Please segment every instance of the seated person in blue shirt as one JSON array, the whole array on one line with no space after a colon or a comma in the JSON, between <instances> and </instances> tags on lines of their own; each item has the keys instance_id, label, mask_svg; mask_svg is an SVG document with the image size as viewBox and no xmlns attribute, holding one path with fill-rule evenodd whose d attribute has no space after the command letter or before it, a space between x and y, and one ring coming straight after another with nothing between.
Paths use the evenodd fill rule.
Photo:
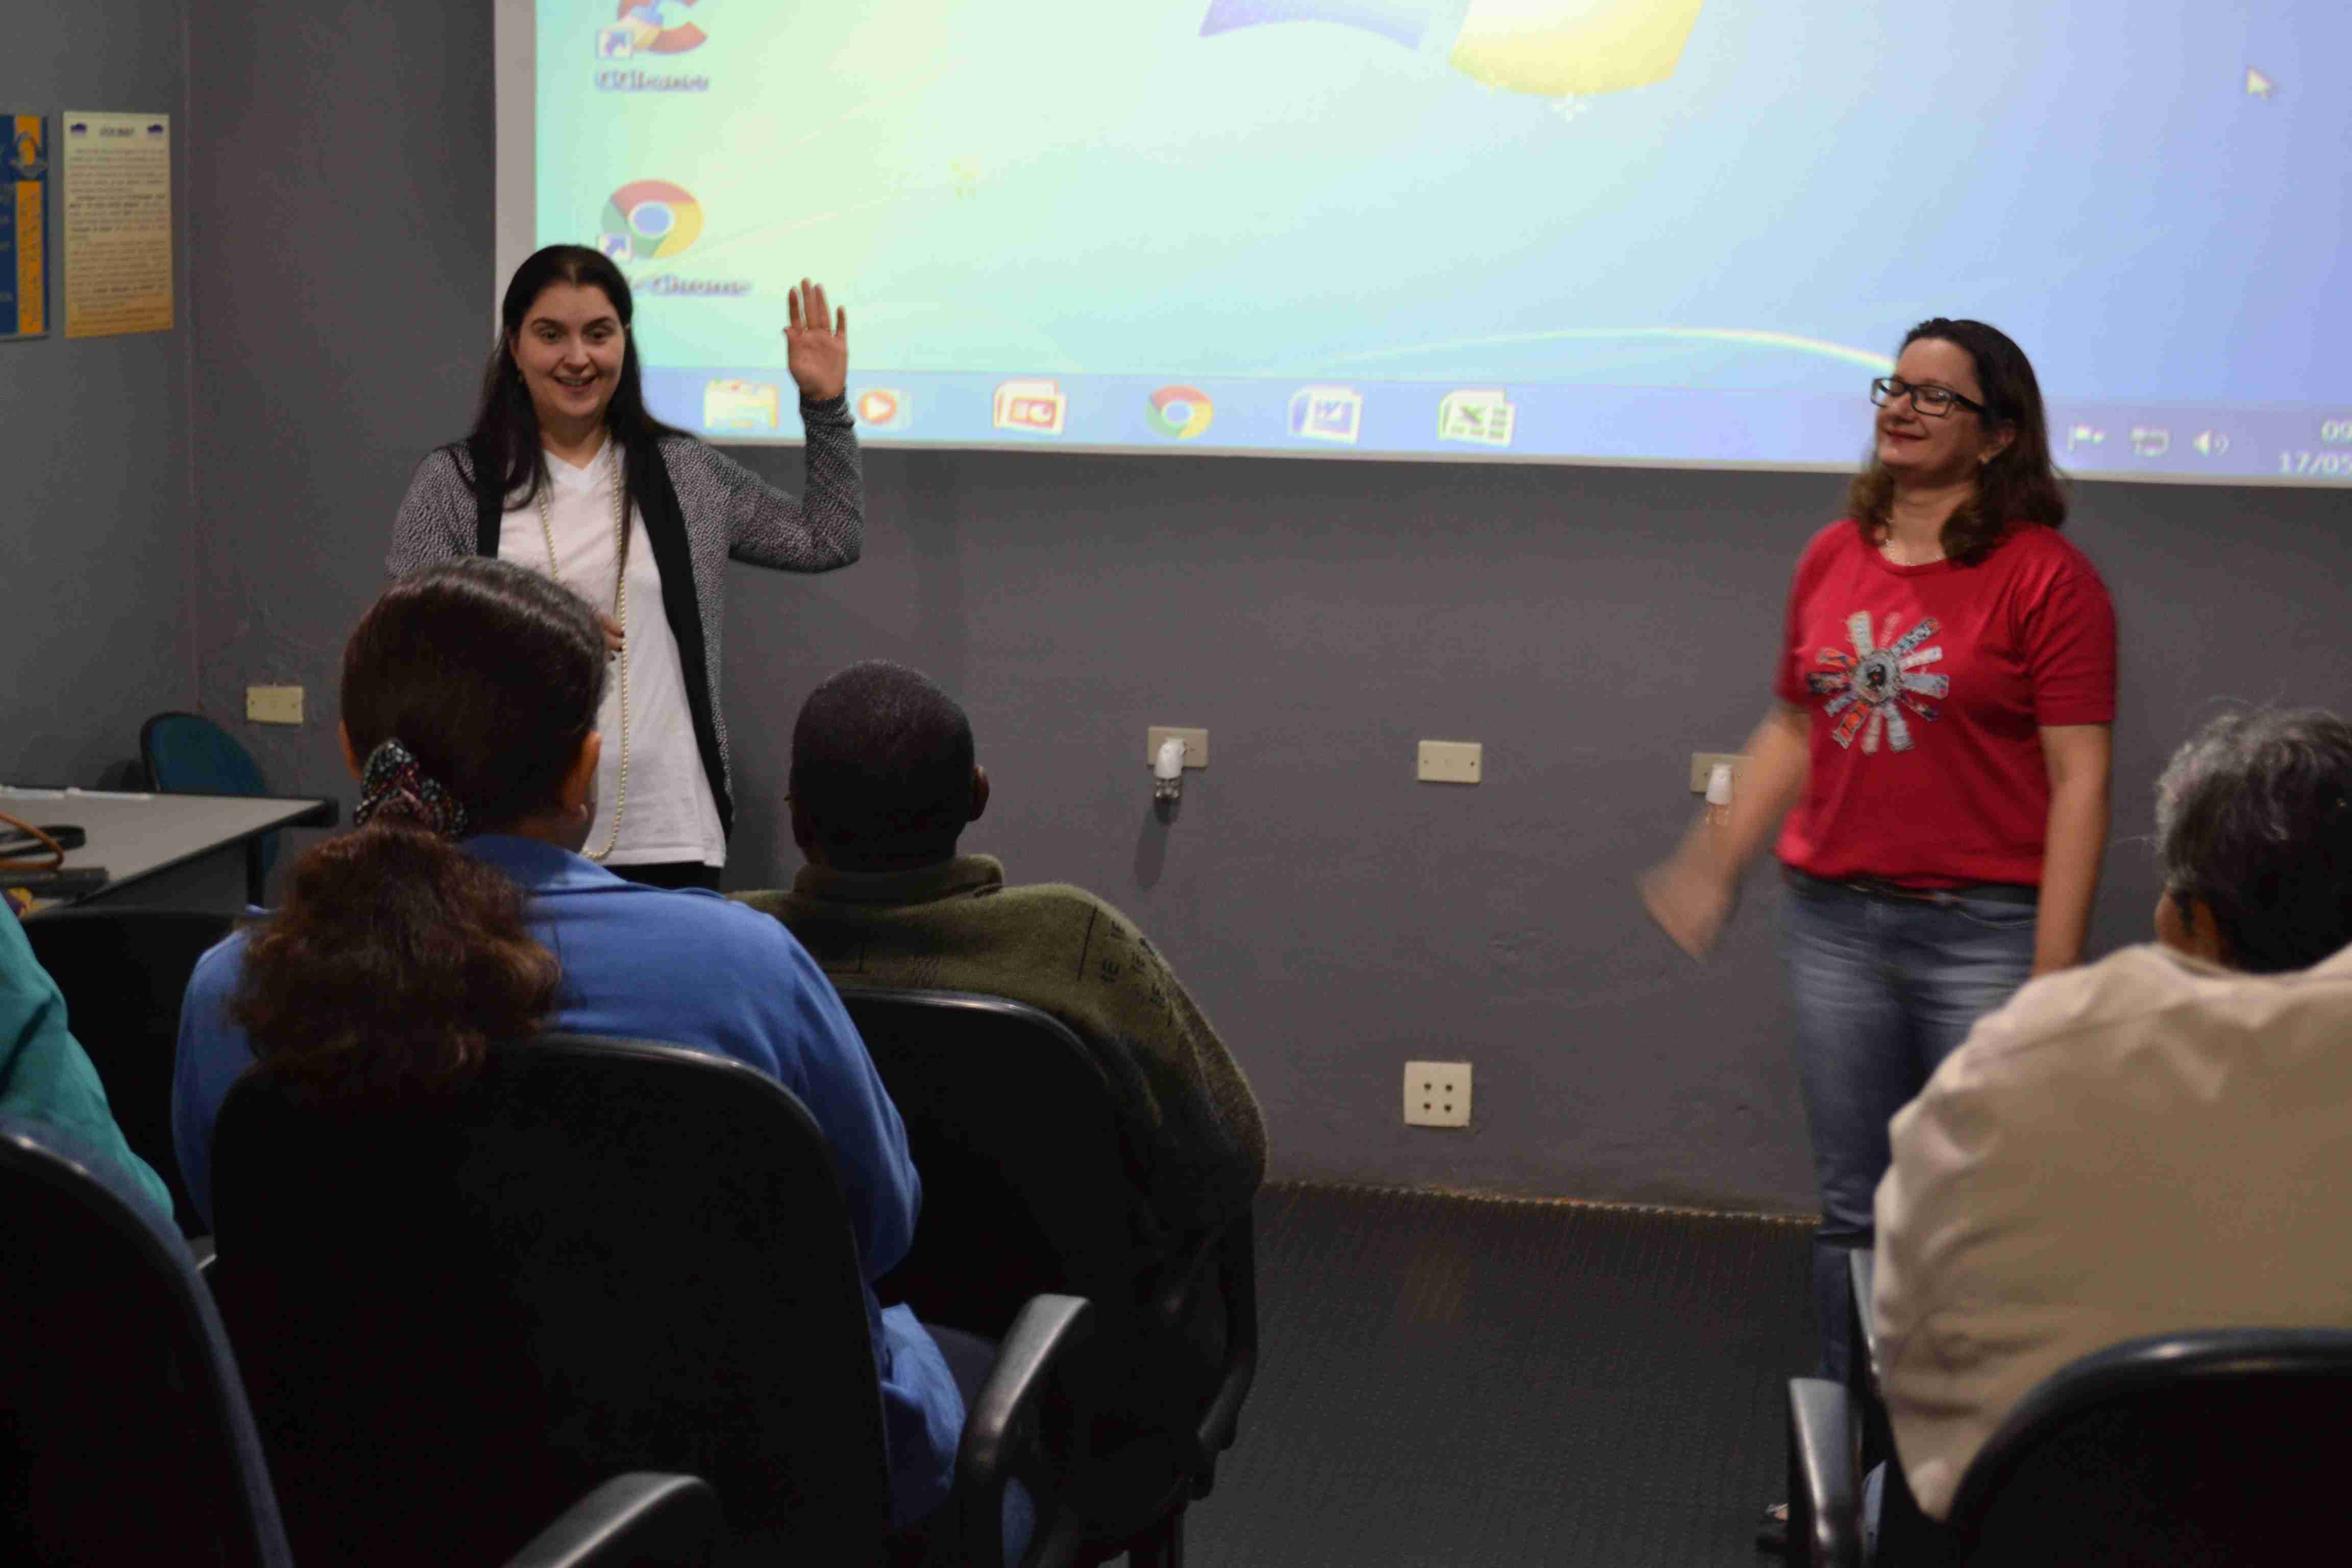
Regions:
<instances>
[{"instance_id":1,"label":"seated person in blue shirt","mask_svg":"<svg viewBox=\"0 0 2352 1568\"><path fill-rule=\"evenodd\" d=\"M172 1201L163 1179L131 1150L115 1121L97 1071L80 1044L69 1033L66 1002L54 980L40 965L13 910L0 910L0 1120L36 1123L62 1134L58 1146L85 1149L110 1161L120 1173L132 1180L166 1217L172 1214Z\"/></svg>"},{"instance_id":2,"label":"seated person in blue shirt","mask_svg":"<svg viewBox=\"0 0 2352 1568\"><path fill-rule=\"evenodd\" d=\"M835 1148L866 1279L880 1277L908 1252L920 1194L899 1117L831 984L782 925L709 891L665 891L625 881L582 857L602 740L594 726L607 668L605 639L591 607L561 585L509 563L471 558L424 569L394 584L360 623L345 650L341 686L342 744L364 791L350 834L320 843L295 867L284 907L218 945L195 968L183 1009L172 1110L178 1158L195 1205L211 1222L210 1154L215 1117L233 1080L257 1058L294 1059L361 1092L389 1092L464 1073L488 1041L540 1030L671 1042L736 1058L772 1077L801 1099ZM881 1310L869 1285L865 1295L889 1442L894 1523L918 1524L948 1496L965 1401L937 1340L905 1305Z\"/></svg>"}]
</instances>

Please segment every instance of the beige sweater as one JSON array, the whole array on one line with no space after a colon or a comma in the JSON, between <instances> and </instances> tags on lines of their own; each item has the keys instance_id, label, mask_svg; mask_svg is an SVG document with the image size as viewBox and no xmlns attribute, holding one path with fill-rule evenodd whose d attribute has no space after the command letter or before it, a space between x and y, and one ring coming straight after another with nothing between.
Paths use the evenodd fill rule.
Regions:
<instances>
[{"instance_id":1,"label":"beige sweater","mask_svg":"<svg viewBox=\"0 0 2352 1568\"><path fill-rule=\"evenodd\" d=\"M1945 1518L1967 1465L2028 1391L2069 1363L2128 1338L2195 1328L2352 1326L2352 949L2300 973L2263 977L2232 973L2150 944L2034 982L1983 1021L1892 1123L1893 1164L1876 1194L1876 1303L1883 1384L1900 1459L1923 1510Z\"/></svg>"},{"instance_id":2,"label":"beige sweater","mask_svg":"<svg viewBox=\"0 0 2352 1568\"><path fill-rule=\"evenodd\" d=\"M1173 1232L1187 1234L1245 1209L1264 1176L1265 1137L1260 1110L1243 1073L1160 955L1129 921L1107 902L1076 887L1055 884L1007 888L1000 862L984 856L967 856L900 874L852 874L804 867L789 890L740 893L738 900L782 921L841 988L908 987L979 992L1034 1005L1067 1024L1092 1049L1122 1103L1126 1131L1153 1176L1146 1200Z\"/></svg>"}]
</instances>

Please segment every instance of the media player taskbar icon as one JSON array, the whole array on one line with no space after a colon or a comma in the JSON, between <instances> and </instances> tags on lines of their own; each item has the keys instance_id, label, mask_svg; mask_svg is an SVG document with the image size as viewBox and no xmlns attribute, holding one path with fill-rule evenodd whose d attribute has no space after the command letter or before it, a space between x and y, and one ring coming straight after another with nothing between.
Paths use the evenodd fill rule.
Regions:
<instances>
[{"instance_id":1,"label":"media player taskbar icon","mask_svg":"<svg viewBox=\"0 0 2352 1568\"><path fill-rule=\"evenodd\" d=\"M857 392L851 403L855 416L859 426L877 429L903 429L910 422L911 411L907 395L897 388L869 387Z\"/></svg>"}]
</instances>

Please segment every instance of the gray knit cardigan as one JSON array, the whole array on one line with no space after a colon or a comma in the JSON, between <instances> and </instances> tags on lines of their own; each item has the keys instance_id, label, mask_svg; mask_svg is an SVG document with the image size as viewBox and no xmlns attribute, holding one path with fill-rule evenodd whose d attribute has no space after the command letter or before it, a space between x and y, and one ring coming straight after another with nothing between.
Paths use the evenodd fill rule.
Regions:
<instances>
[{"instance_id":1,"label":"gray knit cardigan","mask_svg":"<svg viewBox=\"0 0 2352 1568\"><path fill-rule=\"evenodd\" d=\"M805 574L828 571L856 562L863 544L863 490L859 447L845 399L801 405L807 436L805 501L784 495L733 459L688 435L664 436L656 446L662 471L639 500L647 536L661 572L665 611L678 642L698 742L724 828L731 834L733 810L728 732L718 696L723 647L725 567L729 560ZM433 563L498 552L495 515L478 503L467 449L460 443L436 449L419 464L394 522L385 567L395 577Z\"/></svg>"}]
</instances>

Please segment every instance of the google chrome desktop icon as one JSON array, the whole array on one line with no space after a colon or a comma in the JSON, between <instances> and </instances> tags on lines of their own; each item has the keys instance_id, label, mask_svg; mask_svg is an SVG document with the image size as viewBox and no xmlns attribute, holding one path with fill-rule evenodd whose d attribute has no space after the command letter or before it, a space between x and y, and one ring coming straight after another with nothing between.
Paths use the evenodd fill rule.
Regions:
<instances>
[{"instance_id":1,"label":"google chrome desktop icon","mask_svg":"<svg viewBox=\"0 0 2352 1568\"><path fill-rule=\"evenodd\" d=\"M1197 437L1208 429L1213 418L1213 404L1205 394L1192 386L1177 384L1161 387L1150 395L1147 414L1153 429L1162 436L1189 440Z\"/></svg>"}]
</instances>

